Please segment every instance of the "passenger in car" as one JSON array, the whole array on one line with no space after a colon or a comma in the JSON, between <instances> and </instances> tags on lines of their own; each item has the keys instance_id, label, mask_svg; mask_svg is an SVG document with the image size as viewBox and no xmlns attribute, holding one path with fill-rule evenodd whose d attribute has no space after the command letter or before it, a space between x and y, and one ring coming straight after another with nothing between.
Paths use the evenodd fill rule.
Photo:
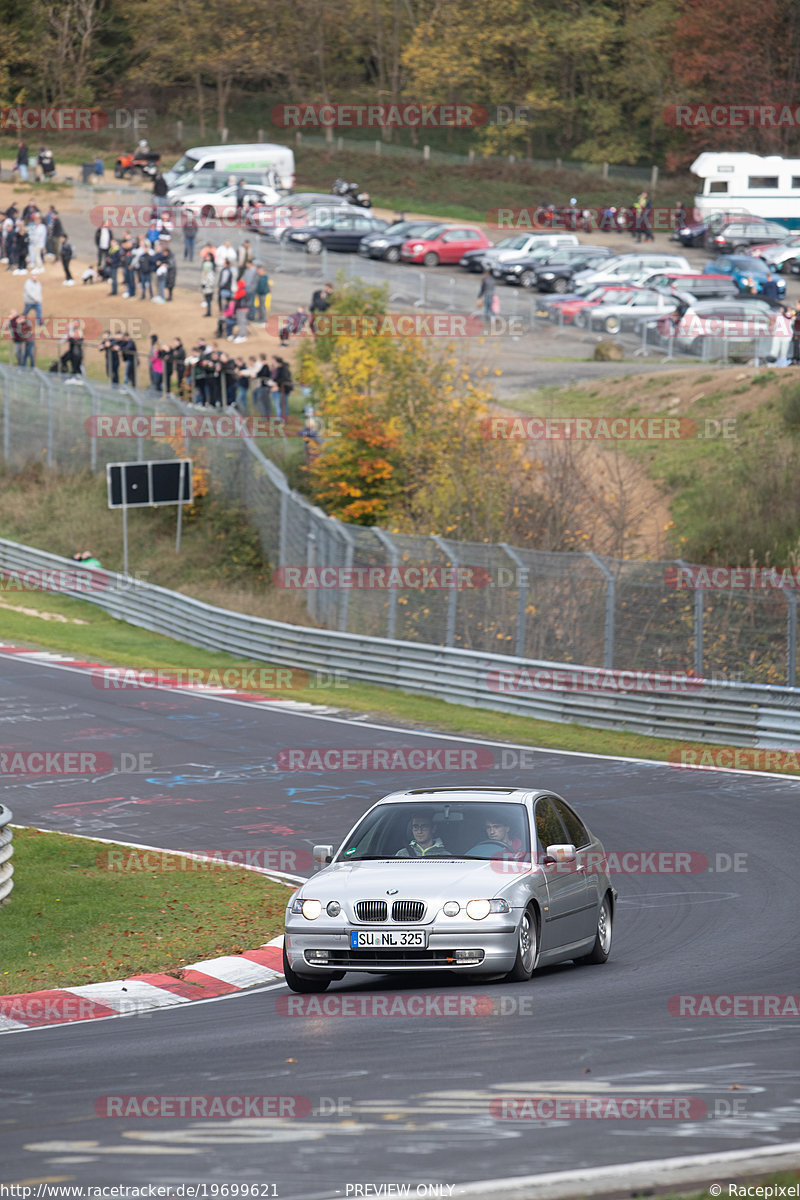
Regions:
<instances>
[{"instance_id":1,"label":"passenger in car","mask_svg":"<svg viewBox=\"0 0 800 1200\"><path fill-rule=\"evenodd\" d=\"M434 828L432 820L423 814L412 817L411 828L412 837L410 842L396 853L395 857L412 857L416 858L428 856L435 857L450 856L450 852L445 848L441 838L434 835Z\"/></svg>"}]
</instances>

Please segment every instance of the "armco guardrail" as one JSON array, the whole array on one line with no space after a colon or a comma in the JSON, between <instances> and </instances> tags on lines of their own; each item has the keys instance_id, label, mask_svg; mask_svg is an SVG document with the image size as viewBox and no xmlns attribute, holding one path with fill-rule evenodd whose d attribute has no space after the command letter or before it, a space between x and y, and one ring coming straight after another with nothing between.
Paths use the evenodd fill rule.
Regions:
<instances>
[{"instance_id":1,"label":"armco guardrail","mask_svg":"<svg viewBox=\"0 0 800 1200\"><path fill-rule=\"evenodd\" d=\"M340 677L442 698L450 702L493 709L558 722L574 722L603 729L632 730L649 735L742 746L785 749L800 744L800 688L701 680L687 676L608 672L597 668L531 660L429 644L408 643L317 628L294 626L212 606L184 595L111 572L101 572L103 585L82 591L75 579L75 562L0 538L0 574L35 573L28 578L45 583L45 572L64 572L58 591L90 601L120 620L201 647L254 660L327 673L339 673ZM604 678L611 687L597 687Z\"/></svg>"},{"instance_id":2,"label":"armco guardrail","mask_svg":"<svg viewBox=\"0 0 800 1200\"><path fill-rule=\"evenodd\" d=\"M14 869L11 859L13 855L12 834L11 824L12 814L11 810L0 804L0 906L8 902L13 886L13 879Z\"/></svg>"}]
</instances>

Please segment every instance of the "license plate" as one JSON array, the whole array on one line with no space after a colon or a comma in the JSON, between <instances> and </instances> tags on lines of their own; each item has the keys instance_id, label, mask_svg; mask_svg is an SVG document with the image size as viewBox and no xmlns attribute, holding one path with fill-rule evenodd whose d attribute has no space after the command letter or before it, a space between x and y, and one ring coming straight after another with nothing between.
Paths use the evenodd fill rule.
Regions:
<instances>
[{"instance_id":1,"label":"license plate","mask_svg":"<svg viewBox=\"0 0 800 1200\"><path fill-rule=\"evenodd\" d=\"M359 931L353 930L350 935L351 939L351 949L414 948L427 948L427 933L423 930L406 931L402 930L373 930Z\"/></svg>"}]
</instances>

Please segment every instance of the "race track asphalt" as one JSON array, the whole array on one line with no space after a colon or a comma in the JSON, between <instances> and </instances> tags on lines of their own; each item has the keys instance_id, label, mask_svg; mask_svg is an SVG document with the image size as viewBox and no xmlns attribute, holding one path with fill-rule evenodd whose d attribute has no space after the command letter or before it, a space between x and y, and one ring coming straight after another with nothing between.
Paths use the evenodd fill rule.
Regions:
<instances>
[{"instance_id":1,"label":"race track asphalt","mask_svg":"<svg viewBox=\"0 0 800 1200\"><path fill-rule=\"evenodd\" d=\"M477 1180L796 1141L800 1128L796 1045L798 1018L673 1016L669 997L684 994L763 996L797 991L796 781L529 750L523 763L495 744L496 767L453 775L437 771L282 771L275 756L285 748L468 748L477 743L385 726L366 718L251 705L186 691L98 688L89 673L3 653L0 657L0 746L8 750L106 750L118 764L153 756L140 772L5 780L1 795L19 824L178 849L274 848L306 853L317 840L337 842L372 801L399 787L462 782L552 787L572 802L611 852L690 851L707 867L691 874L617 874L620 897L611 961L603 967L561 966L540 972L527 984L478 983L427 976L404 980L366 975L333 985L325 997L347 997L361 1015L288 1015L286 985L147 1014L9 1034L2 1042L0 1097L0 1183L41 1180L94 1184L205 1184L210 1198L225 1184L274 1184L281 1200L356 1194L355 1185L387 1183L442 1186ZM106 1117L105 1097L144 1096L297 1096L294 1118ZM501 1120L491 1102L519 1096L639 1098L641 1119ZM689 1119L653 1119L646 1104L659 1098L693 1100ZM482 1015L446 1015L445 1002L477 1008ZM427 1015L410 1015L424 997Z\"/></svg>"}]
</instances>

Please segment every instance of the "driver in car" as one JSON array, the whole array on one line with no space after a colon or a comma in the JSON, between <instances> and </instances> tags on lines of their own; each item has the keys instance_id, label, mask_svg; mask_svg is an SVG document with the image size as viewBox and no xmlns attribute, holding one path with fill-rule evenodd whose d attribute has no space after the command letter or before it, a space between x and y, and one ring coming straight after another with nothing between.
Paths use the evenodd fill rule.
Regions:
<instances>
[{"instance_id":1,"label":"driver in car","mask_svg":"<svg viewBox=\"0 0 800 1200\"><path fill-rule=\"evenodd\" d=\"M432 820L424 815L417 815L412 818L411 828L412 836L410 843L399 850L395 856L412 858L427 857L450 856L450 852L444 847L441 837L434 836L434 829Z\"/></svg>"},{"instance_id":2,"label":"driver in car","mask_svg":"<svg viewBox=\"0 0 800 1200\"><path fill-rule=\"evenodd\" d=\"M499 821L495 821L491 819L487 819L485 826L487 840L491 842L501 843L508 852L516 853L522 850L523 844L520 838L516 837L512 838L509 825Z\"/></svg>"}]
</instances>

